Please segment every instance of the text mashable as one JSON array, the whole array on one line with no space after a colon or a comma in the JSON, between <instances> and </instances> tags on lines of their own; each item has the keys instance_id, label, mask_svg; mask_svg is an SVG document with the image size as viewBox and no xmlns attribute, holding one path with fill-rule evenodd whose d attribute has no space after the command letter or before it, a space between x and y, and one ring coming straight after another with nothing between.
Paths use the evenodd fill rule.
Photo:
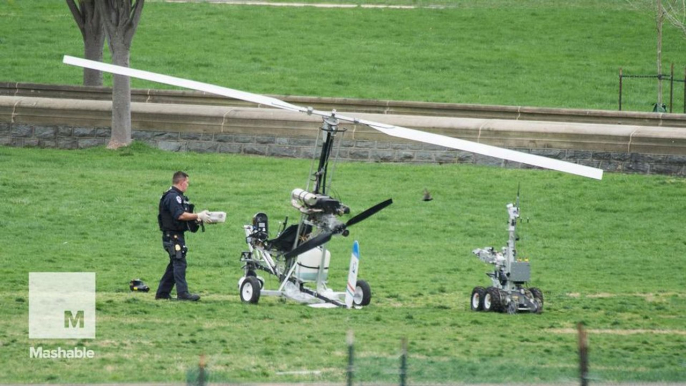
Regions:
<instances>
[{"instance_id":1,"label":"text mashable","mask_svg":"<svg viewBox=\"0 0 686 386\"><path fill-rule=\"evenodd\" d=\"M55 359L87 359L95 357L95 352L84 347L76 347L69 349L65 349L58 347L55 349L44 349L40 347L30 347L30 358Z\"/></svg>"}]
</instances>

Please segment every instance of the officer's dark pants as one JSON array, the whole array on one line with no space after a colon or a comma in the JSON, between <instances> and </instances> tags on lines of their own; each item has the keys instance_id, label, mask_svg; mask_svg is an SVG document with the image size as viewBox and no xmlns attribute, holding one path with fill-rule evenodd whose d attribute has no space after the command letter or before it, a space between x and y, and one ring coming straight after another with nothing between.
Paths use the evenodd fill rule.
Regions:
<instances>
[{"instance_id":1,"label":"officer's dark pants","mask_svg":"<svg viewBox=\"0 0 686 386\"><path fill-rule=\"evenodd\" d=\"M185 277L187 264L186 259L187 247L186 247L183 233L164 232L162 239L164 249L168 252L170 261L160 281L156 295L156 297L168 297L176 284L177 295L188 293L188 286Z\"/></svg>"}]
</instances>

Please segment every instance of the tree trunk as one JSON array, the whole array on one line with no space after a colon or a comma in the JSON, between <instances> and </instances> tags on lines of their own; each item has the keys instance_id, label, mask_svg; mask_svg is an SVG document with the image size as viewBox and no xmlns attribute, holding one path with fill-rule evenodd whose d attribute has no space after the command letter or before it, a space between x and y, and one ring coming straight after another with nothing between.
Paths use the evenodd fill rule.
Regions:
<instances>
[{"instance_id":1,"label":"tree trunk","mask_svg":"<svg viewBox=\"0 0 686 386\"><path fill-rule=\"evenodd\" d=\"M105 32L100 14L93 0L79 0L77 5L75 0L66 0L67 4L78 27L82 35L84 46L84 57L89 60L102 61L105 36ZM101 71L90 69L83 69L83 84L87 86L103 86L103 79Z\"/></svg>"},{"instance_id":2,"label":"tree trunk","mask_svg":"<svg viewBox=\"0 0 686 386\"><path fill-rule=\"evenodd\" d=\"M144 0L99 0L95 2L103 21L112 56L113 64L129 68L130 48L143 8ZM111 137L107 147L113 149L129 145L131 141L131 107L130 80L128 76L113 75L112 106L112 116Z\"/></svg>"},{"instance_id":3,"label":"tree trunk","mask_svg":"<svg viewBox=\"0 0 686 386\"><path fill-rule=\"evenodd\" d=\"M91 34L86 38L84 38L84 57L87 59L101 62L103 58L103 49L105 38L104 31L101 30L99 34L95 35ZM103 86L103 79L102 72L98 70L84 69L83 80L83 84L86 86Z\"/></svg>"},{"instance_id":4,"label":"tree trunk","mask_svg":"<svg viewBox=\"0 0 686 386\"><path fill-rule=\"evenodd\" d=\"M116 149L120 147L129 145L131 142L131 131L130 80L129 76L115 75L113 77L112 124L111 137L107 147L111 149ZM120 42L111 42L113 49L113 64L118 66L129 67L130 48Z\"/></svg>"}]
</instances>

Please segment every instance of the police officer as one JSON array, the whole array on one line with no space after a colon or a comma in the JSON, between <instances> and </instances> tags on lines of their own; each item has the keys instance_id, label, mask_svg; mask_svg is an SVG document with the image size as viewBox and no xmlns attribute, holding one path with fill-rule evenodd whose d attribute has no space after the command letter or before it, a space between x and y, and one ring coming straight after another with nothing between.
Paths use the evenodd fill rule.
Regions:
<instances>
[{"instance_id":1,"label":"police officer","mask_svg":"<svg viewBox=\"0 0 686 386\"><path fill-rule=\"evenodd\" d=\"M196 232L202 223L211 223L209 212L206 210L199 213L193 213L194 206L184 194L189 184L188 174L178 170L173 176L172 187L162 195L159 205L158 223L161 230L163 247L168 254L170 259L165 272L161 278L155 298L160 299L171 299L170 293L176 283L177 299L196 301L200 299L199 295L189 293L185 277L187 264L186 259L187 249L184 238L184 231Z\"/></svg>"}]
</instances>

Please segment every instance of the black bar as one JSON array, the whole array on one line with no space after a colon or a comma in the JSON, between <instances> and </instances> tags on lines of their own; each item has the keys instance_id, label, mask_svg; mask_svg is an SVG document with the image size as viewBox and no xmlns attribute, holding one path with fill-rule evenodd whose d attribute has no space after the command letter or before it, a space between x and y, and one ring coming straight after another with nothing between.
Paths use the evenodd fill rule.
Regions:
<instances>
[{"instance_id":1,"label":"black bar","mask_svg":"<svg viewBox=\"0 0 686 386\"><path fill-rule=\"evenodd\" d=\"M326 302L329 303L333 304L340 307L345 307L345 303L343 303L339 301L325 297L325 296L321 295L315 291L309 289L303 286L300 290L310 295Z\"/></svg>"},{"instance_id":2,"label":"black bar","mask_svg":"<svg viewBox=\"0 0 686 386\"><path fill-rule=\"evenodd\" d=\"M315 178L316 180L315 187L313 193L318 194L325 194L326 175L331 148L333 147L333 141L334 133L329 131L325 131L325 139L322 146L319 163ZM327 125L328 124L324 123L326 129L328 129Z\"/></svg>"},{"instance_id":3,"label":"black bar","mask_svg":"<svg viewBox=\"0 0 686 386\"><path fill-rule=\"evenodd\" d=\"M580 367L580 376L581 386L588 386L588 343L586 331L584 329L582 323L577 323L578 333L578 343L579 347Z\"/></svg>"},{"instance_id":4,"label":"black bar","mask_svg":"<svg viewBox=\"0 0 686 386\"><path fill-rule=\"evenodd\" d=\"M622 86L623 78L622 73L622 69L620 66L619 73L619 111L623 110L622 109ZM685 108L686 110L686 106L685 104Z\"/></svg>"},{"instance_id":5,"label":"black bar","mask_svg":"<svg viewBox=\"0 0 686 386\"><path fill-rule=\"evenodd\" d=\"M400 386L404 386L406 385L407 375L407 338L402 338L402 351L401 356L400 379Z\"/></svg>"},{"instance_id":6,"label":"black bar","mask_svg":"<svg viewBox=\"0 0 686 386\"><path fill-rule=\"evenodd\" d=\"M675 64L671 63L670 72L670 98L669 113L672 113L673 95L674 75L674 65Z\"/></svg>"}]
</instances>

